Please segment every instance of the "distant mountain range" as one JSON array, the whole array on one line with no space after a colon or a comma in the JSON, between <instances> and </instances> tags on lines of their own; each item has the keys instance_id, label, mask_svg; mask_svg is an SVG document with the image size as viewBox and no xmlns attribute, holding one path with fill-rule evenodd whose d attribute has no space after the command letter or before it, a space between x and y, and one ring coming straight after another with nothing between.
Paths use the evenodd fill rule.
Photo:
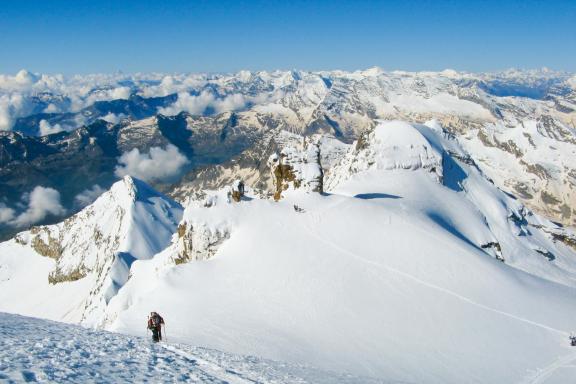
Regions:
<instances>
[{"instance_id":1,"label":"distant mountain range","mask_svg":"<svg viewBox=\"0 0 576 384\"><path fill-rule=\"evenodd\" d=\"M349 145L380 120L397 119L420 123L435 120L461 144L469 158L501 189L521 199L527 206L560 223L573 226L576 177L575 161L576 79L575 75L545 70L476 74L451 71L435 72L387 72L373 68L355 72L330 71L322 72L286 71L221 74L145 75L101 75L67 78L22 72L0 78L0 123L4 120L0 140L0 233L5 237L13 234L25 225L54 222L75 212L125 174L132 172L181 202L207 188L219 188L239 177L264 194L273 192L267 161L270 154L288 141L319 135L323 137L321 152L323 170L328 174L339 161ZM62 209L40 215L34 222L16 219L30 207L29 195L38 185L58 191ZM168 165L162 160L174 155L181 161Z\"/></svg>"}]
</instances>

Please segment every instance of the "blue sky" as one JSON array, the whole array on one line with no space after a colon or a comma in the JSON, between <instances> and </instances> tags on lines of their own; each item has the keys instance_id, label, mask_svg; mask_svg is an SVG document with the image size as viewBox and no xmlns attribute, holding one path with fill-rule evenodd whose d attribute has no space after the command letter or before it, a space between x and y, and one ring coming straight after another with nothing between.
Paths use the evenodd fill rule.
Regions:
<instances>
[{"instance_id":1,"label":"blue sky","mask_svg":"<svg viewBox=\"0 0 576 384\"><path fill-rule=\"evenodd\" d=\"M559 70L576 71L576 0L522 1L280 1L120 1L0 0L0 73L13 73L23 68L36 72L67 74L122 71L127 72L206 72L271 69L337 69L352 70L378 66L388 70L441 70L447 68L472 71L488 71L509 68L537 68L545 66Z\"/></svg>"}]
</instances>

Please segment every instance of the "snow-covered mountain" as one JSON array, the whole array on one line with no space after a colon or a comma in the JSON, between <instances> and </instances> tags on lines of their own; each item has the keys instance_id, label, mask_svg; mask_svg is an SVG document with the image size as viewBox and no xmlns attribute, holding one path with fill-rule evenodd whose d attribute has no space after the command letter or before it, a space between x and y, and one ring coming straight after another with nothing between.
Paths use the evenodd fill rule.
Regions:
<instances>
[{"instance_id":1,"label":"snow-covered mountain","mask_svg":"<svg viewBox=\"0 0 576 384\"><path fill-rule=\"evenodd\" d=\"M135 335L143 335L146 316L152 309L160 312L170 325L171 340L295 363L309 363L322 369L381 378L388 381L438 383L536 382L547 377L564 384L573 372L573 357L567 340L576 318L576 235L531 210L518 199L503 191L470 153L463 139L434 119L423 124L392 121L377 122L350 145L339 145L322 136L303 137L285 131L256 156L263 161L260 182L272 186L274 194L261 193L244 180L189 198L181 218L179 206L135 179L125 178L92 204L60 225L34 228L0 244L0 310L92 325ZM248 162L233 168L233 162L220 166L220 174L230 176L259 167ZM116 217L119 205L131 219L126 231L121 230L126 220ZM77 270L88 270L69 279L49 278ZM109 245L95 246L100 237Z\"/></svg>"},{"instance_id":2,"label":"snow-covered mountain","mask_svg":"<svg viewBox=\"0 0 576 384\"><path fill-rule=\"evenodd\" d=\"M182 209L180 205L155 191L139 180L126 176L89 206L60 224L36 227L21 233L11 240L0 245L0 270L3 289L0 297L2 302L13 310L39 317L96 325L100 324L107 305L129 279L131 265L137 260L150 259L168 245L182 215ZM26 291L31 301L21 300L16 293L20 291Z\"/></svg>"}]
</instances>

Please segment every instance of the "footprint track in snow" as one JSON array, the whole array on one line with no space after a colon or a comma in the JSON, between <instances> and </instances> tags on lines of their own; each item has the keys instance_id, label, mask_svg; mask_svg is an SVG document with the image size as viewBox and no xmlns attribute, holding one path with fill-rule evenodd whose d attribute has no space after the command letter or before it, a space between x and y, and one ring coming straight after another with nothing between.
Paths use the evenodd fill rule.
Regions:
<instances>
[{"instance_id":1,"label":"footprint track in snow","mask_svg":"<svg viewBox=\"0 0 576 384\"><path fill-rule=\"evenodd\" d=\"M436 285L423 280L410 274L389 266L371 261L328 240L319 235L313 228L309 228L308 234L313 237L338 251L353 257L363 262L371 265L379 269L387 271L403 277L416 283L438 291L456 298L462 301L475 306L479 308L499 314L521 322L547 330L548 331L566 336L570 333L540 323L493 308L475 301L450 290Z\"/></svg>"}]
</instances>

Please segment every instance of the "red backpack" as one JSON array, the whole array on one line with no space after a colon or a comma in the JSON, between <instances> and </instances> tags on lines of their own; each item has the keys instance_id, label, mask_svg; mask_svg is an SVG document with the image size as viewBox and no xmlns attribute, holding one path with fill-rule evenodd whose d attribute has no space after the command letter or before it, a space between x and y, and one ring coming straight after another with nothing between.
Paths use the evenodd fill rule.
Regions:
<instances>
[{"instance_id":1,"label":"red backpack","mask_svg":"<svg viewBox=\"0 0 576 384\"><path fill-rule=\"evenodd\" d=\"M163 322L163 320L161 316L156 313L155 313L150 317L149 324L154 328L159 328Z\"/></svg>"}]
</instances>

